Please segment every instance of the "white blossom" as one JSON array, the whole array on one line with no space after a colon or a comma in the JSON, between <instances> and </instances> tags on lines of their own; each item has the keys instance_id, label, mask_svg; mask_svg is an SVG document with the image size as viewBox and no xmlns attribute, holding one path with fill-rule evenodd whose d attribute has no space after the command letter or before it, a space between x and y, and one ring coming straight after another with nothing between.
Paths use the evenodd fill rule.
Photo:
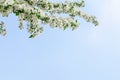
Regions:
<instances>
[{"instance_id":1,"label":"white blossom","mask_svg":"<svg viewBox=\"0 0 120 80\"><path fill-rule=\"evenodd\" d=\"M0 34L4 36L5 36L7 32L6 31L4 22L1 22L0 25Z\"/></svg>"},{"instance_id":2,"label":"white blossom","mask_svg":"<svg viewBox=\"0 0 120 80\"><path fill-rule=\"evenodd\" d=\"M85 2L82 0L77 1L75 2L71 2L68 0L62 3L52 2L45 0L0 0L0 14L4 17L10 16L8 15L12 13L15 14L17 17L18 15L19 23L19 28L22 29L24 28L23 23L23 21L26 21L28 23L27 28L27 29L30 34L30 38L36 37L38 35L43 32L43 26L42 28L39 24L40 21L43 24L48 24L52 27L57 27L64 30L69 27L73 30L79 27L79 22L76 20L74 20L75 15L76 16L80 16L78 17L82 18L88 22L90 22L94 24L95 26L98 25L98 22L94 16L91 16L81 11L80 12L80 8L85 6ZM5 35L6 34L6 30L2 21L0 24L0 33L1 35ZM64 18L62 17L57 16L54 14L69 14L69 17Z\"/></svg>"},{"instance_id":3,"label":"white blossom","mask_svg":"<svg viewBox=\"0 0 120 80\"><path fill-rule=\"evenodd\" d=\"M4 4L2 5L6 6L9 5L13 5L14 1L15 0L4 0ZM3 2L2 0L1 2Z\"/></svg>"}]
</instances>

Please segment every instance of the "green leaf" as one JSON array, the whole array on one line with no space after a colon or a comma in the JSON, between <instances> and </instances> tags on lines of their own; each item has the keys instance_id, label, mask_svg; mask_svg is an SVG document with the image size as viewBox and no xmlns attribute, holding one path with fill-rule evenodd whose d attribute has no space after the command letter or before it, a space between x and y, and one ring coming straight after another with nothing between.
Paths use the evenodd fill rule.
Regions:
<instances>
[{"instance_id":1,"label":"green leaf","mask_svg":"<svg viewBox=\"0 0 120 80\"><path fill-rule=\"evenodd\" d=\"M34 38L34 35L30 35L29 38Z\"/></svg>"},{"instance_id":2,"label":"green leaf","mask_svg":"<svg viewBox=\"0 0 120 80\"><path fill-rule=\"evenodd\" d=\"M19 12L15 12L16 16L20 15L19 14Z\"/></svg>"}]
</instances>

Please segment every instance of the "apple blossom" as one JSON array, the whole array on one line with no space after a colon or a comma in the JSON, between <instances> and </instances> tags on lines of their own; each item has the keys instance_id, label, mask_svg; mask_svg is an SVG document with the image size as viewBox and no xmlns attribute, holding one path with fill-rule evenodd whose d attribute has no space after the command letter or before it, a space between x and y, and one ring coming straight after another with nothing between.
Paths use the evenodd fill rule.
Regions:
<instances>
[{"instance_id":1,"label":"apple blossom","mask_svg":"<svg viewBox=\"0 0 120 80\"><path fill-rule=\"evenodd\" d=\"M92 23L96 26L98 25L98 21L97 21L95 16L92 16L85 13L79 9L85 6L85 2L82 0L74 2L67 1L59 3L55 2L51 2L46 0L0 0L0 14L4 17L6 17L10 15L11 14L16 14L14 15L18 16L19 22L19 28L22 29L24 28L23 23L23 21L27 22L27 30L30 34L30 38L36 37L38 35L43 32L43 27L39 24L48 24L53 28L57 28L55 27L62 29L71 28L73 30L79 27L79 23L78 20L75 20L74 17L77 16L84 19L85 20ZM2 35L6 35L6 31L5 27L4 22L1 22L0 25L0 34ZM56 14L67 14L70 16L65 18L64 18L60 16L56 16Z\"/></svg>"}]
</instances>

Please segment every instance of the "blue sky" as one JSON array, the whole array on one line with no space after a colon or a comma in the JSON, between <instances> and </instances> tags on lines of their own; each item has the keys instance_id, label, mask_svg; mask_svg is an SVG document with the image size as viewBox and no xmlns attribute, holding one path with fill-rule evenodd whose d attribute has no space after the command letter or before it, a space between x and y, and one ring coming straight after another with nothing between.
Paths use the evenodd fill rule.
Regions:
<instances>
[{"instance_id":1,"label":"blue sky","mask_svg":"<svg viewBox=\"0 0 120 80\"><path fill-rule=\"evenodd\" d=\"M0 80L120 80L120 43L120 21L119 23L120 16L119 5L120 1L118 0L86 0L86 7L82 10L89 13L89 14L96 15L98 20L99 20L100 25L98 27L94 27L92 24L88 23L87 24L84 20L80 19L81 24L79 28L77 30L73 31L69 30L69 29L64 31L57 29L52 29L48 26L49 25L45 26L44 32L38 37L33 39L28 38L29 34L27 33L25 29L21 31L18 29L18 23L17 19L14 15L10 15L9 18L2 18L0 15L0 20L2 20L6 22L6 26L8 33L5 37L0 36Z\"/></svg>"}]
</instances>

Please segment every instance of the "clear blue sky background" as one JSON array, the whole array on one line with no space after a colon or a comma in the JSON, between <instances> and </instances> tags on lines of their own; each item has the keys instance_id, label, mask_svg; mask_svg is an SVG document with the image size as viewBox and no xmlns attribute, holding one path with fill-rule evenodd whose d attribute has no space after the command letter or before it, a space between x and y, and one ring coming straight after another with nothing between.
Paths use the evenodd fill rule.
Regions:
<instances>
[{"instance_id":1,"label":"clear blue sky background","mask_svg":"<svg viewBox=\"0 0 120 80\"><path fill-rule=\"evenodd\" d=\"M52 29L48 27L50 26L45 26L45 28L44 33L43 33L38 37L34 39L30 39L28 38L29 34L24 30L20 31L18 28L18 23L17 19L14 15L10 15L9 18L2 18L0 15L0 20L6 21L6 25L8 33L5 37L0 36L0 80L120 80L120 26L120 9L119 11L120 5L120 0L86 0L86 6L83 10L86 12L96 16L99 21L100 25L98 27L94 27L92 24L88 23L81 19L80 20L81 23L80 28L74 31L68 30L64 31L57 29Z\"/></svg>"}]
</instances>

